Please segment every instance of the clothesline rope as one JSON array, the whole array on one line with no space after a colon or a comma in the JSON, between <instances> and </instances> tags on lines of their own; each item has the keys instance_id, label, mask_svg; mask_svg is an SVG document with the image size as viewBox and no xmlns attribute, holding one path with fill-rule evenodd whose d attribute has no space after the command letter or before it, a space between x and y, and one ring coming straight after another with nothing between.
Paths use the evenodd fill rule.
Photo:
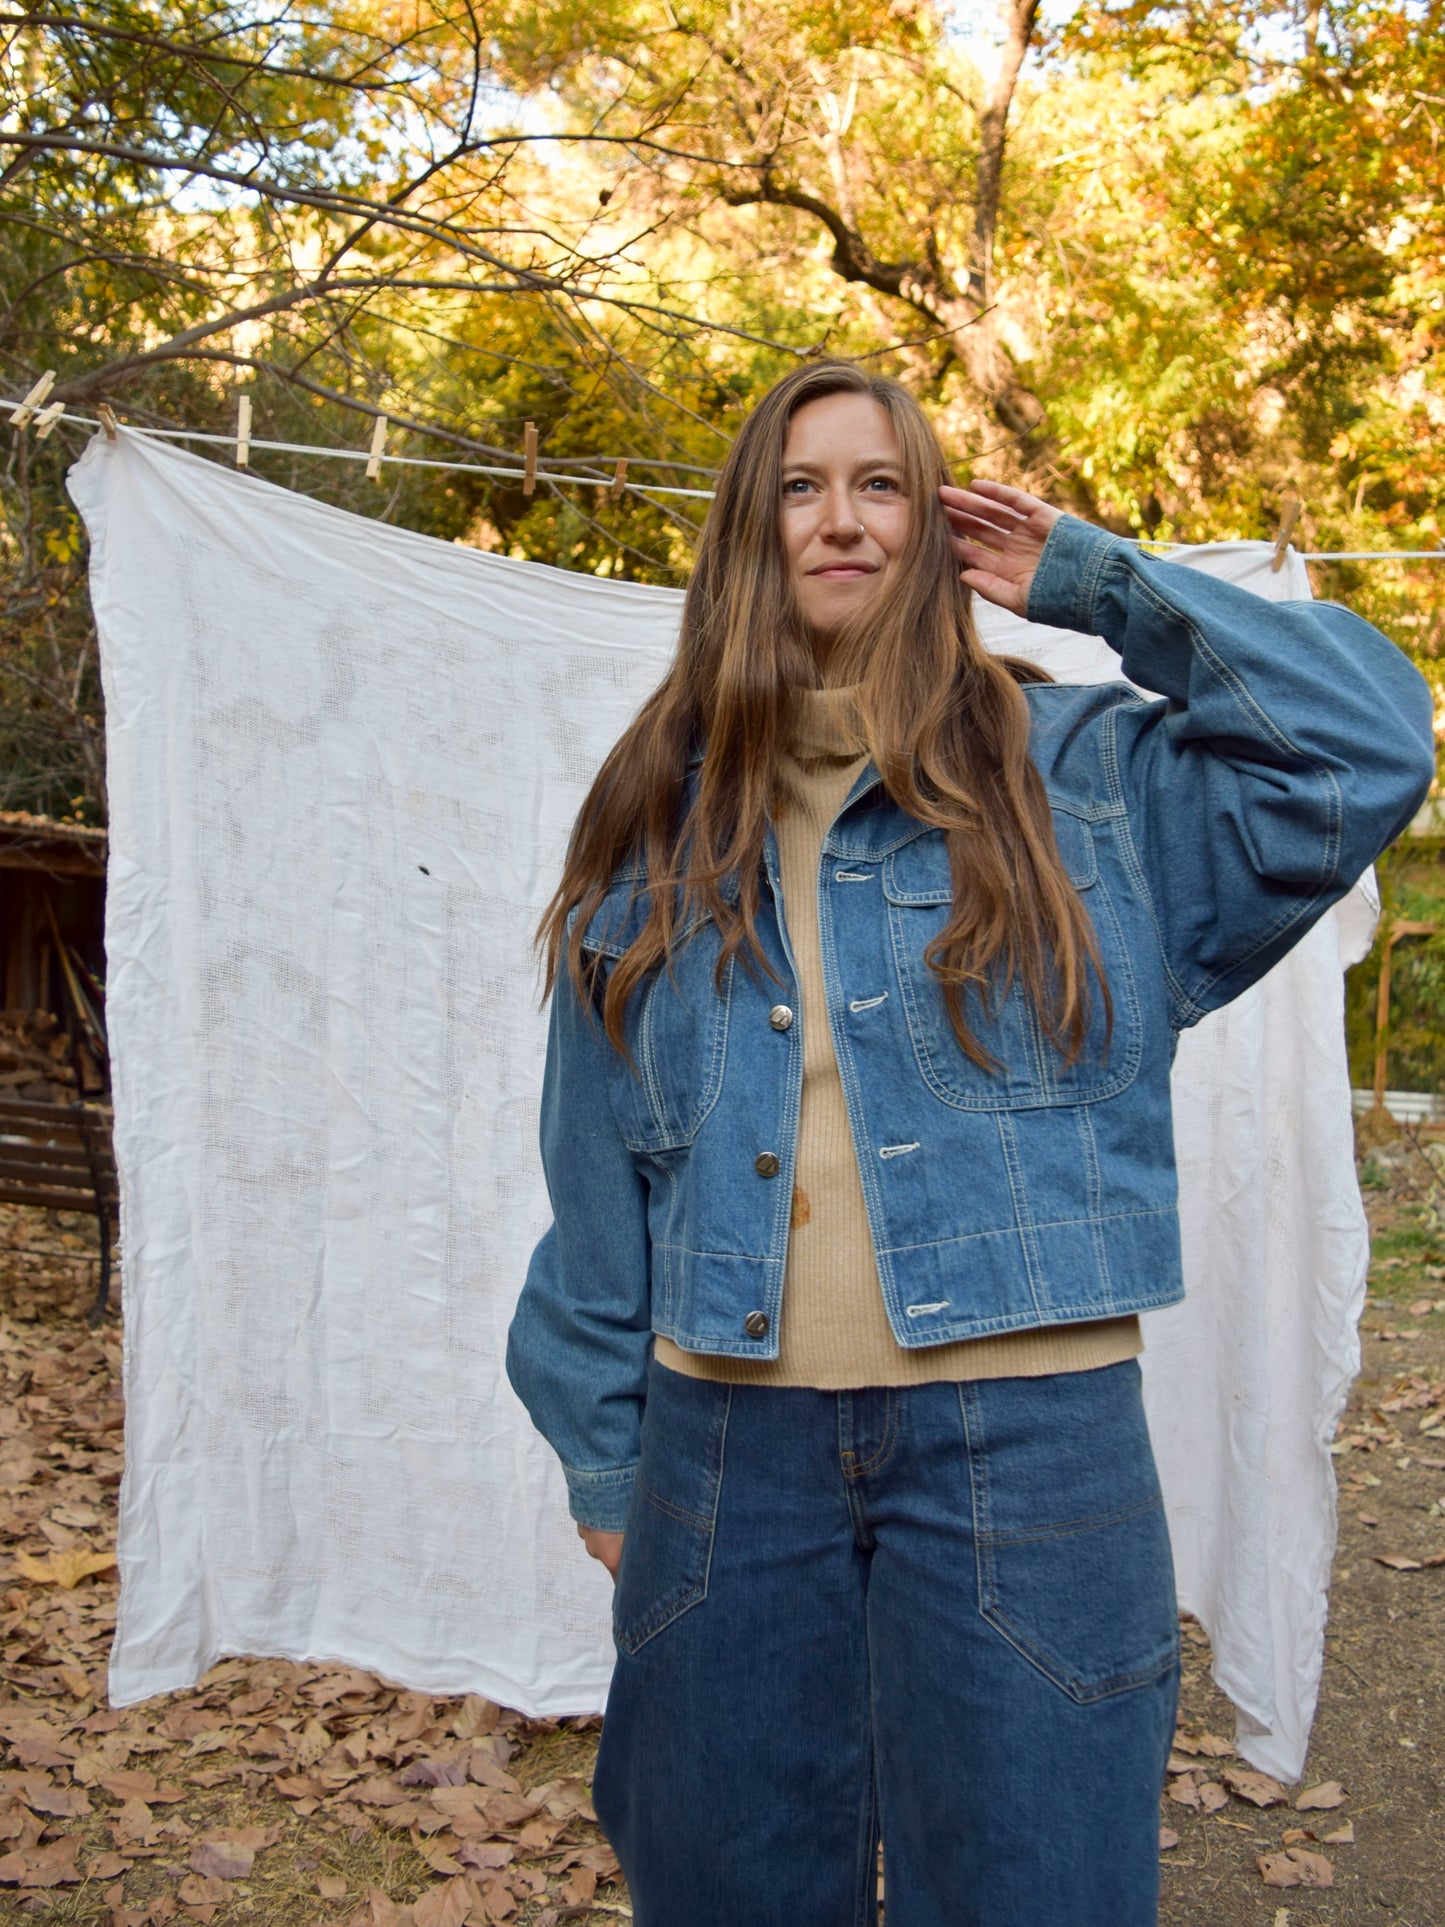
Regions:
<instances>
[{"instance_id":1,"label":"clothesline rope","mask_svg":"<svg viewBox=\"0 0 1445 1927\"><path fill-rule=\"evenodd\" d=\"M487 464L386 453L384 462L391 465L522 480L527 472L523 464ZM1372 551L1296 551L1305 562L1378 561L1445 561L1444 547L1434 550ZM369 450L248 438L248 449L316 456L365 464L373 459ZM143 437L235 447L237 435L184 429L143 428L127 425L127 432ZM638 484L628 478L621 483L622 489L643 499L655 495L711 501L715 492L657 483ZM553 484L612 489L616 486L614 475L578 475L539 469L538 478ZM1213 546L1134 537L1118 538L1147 549L1177 550ZM0 397L0 408L14 415L27 407L26 402ZM64 414L64 419L99 429L105 425L95 417ZM627 458L627 466L649 466L647 458ZM46 427L54 426L62 417L57 412Z\"/></svg>"}]
</instances>

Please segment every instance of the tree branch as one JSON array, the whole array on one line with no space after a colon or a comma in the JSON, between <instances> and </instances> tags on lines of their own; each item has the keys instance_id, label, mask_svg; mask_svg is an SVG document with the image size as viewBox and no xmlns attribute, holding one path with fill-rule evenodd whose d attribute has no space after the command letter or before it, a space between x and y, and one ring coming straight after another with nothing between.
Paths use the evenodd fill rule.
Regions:
<instances>
[{"instance_id":1,"label":"tree branch","mask_svg":"<svg viewBox=\"0 0 1445 1927\"><path fill-rule=\"evenodd\" d=\"M1008 116L1020 72L1030 46L1040 0L1009 0L1007 33L997 72L989 89L979 123L979 151L976 174L973 263L969 275L971 291L981 303L992 299L993 257L1000 208L1002 175L1006 145Z\"/></svg>"}]
</instances>

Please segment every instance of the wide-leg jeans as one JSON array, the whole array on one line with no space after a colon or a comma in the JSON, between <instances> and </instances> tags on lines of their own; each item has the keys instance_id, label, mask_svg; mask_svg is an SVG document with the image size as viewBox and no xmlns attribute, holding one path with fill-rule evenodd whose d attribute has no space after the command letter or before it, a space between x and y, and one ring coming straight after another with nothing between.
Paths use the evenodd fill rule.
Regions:
<instances>
[{"instance_id":1,"label":"wide-leg jeans","mask_svg":"<svg viewBox=\"0 0 1445 1927\"><path fill-rule=\"evenodd\" d=\"M862 1927L877 1920L875 1861L882 1833L887 1927L1148 1927L1157 1919L1159 1798L1175 1719L1179 1633L1168 1536L1134 1360L1096 1370L1040 1377L833 1392L719 1384L652 1367L637 1480L615 1595L617 1660L594 1782L595 1807L630 1885L636 1927Z\"/></svg>"}]
</instances>

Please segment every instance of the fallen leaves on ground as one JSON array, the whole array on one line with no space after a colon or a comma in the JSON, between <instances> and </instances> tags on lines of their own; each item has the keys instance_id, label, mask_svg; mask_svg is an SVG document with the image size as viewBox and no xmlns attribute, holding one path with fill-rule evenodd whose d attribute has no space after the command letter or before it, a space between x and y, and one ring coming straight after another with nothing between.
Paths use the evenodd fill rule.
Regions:
<instances>
[{"instance_id":1,"label":"fallen leaves on ground","mask_svg":"<svg viewBox=\"0 0 1445 1927\"><path fill-rule=\"evenodd\" d=\"M1294 1804L1297 1811L1323 1810L1336 1808L1343 1804L1346 1797L1345 1790L1337 1780L1328 1780L1301 1791L1296 1798Z\"/></svg>"},{"instance_id":2,"label":"fallen leaves on ground","mask_svg":"<svg viewBox=\"0 0 1445 1927\"><path fill-rule=\"evenodd\" d=\"M1232 1743L1210 1732L1191 1733L1181 1729L1174 1735L1173 1750L1177 1753L1212 1758L1235 1758L1236 1750Z\"/></svg>"},{"instance_id":3,"label":"fallen leaves on ground","mask_svg":"<svg viewBox=\"0 0 1445 1927\"><path fill-rule=\"evenodd\" d=\"M1333 1885L1333 1866L1325 1856L1294 1845L1279 1853L1259 1856L1256 1863L1265 1885L1277 1888L1303 1887L1322 1889Z\"/></svg>"},{"instance_id":4,"label":"fallen leaves on ground","mask_svg":"<svg viewBox=\"0 0 1445 1927\"><path fill-rule=\"evenodd\" d=\"M83 1579L114 1567L116 1562L113 1553L91 1551L80 1546L63 1551L52 1551L43 1560L23 1551L15 1553L15 1564L21 1576L41 1585L54 1585L64 1590L73 1590Z\"/></svg>"},{"instance_id":5,"label":"fallen leaves on ground","mask_svg":"<svg viewBox=\"0 0 1445 1927\"><path fill-rule=\"evenodd\" d=\"M0 1884L0 1911L50 1892L75 1893L76 1921L122 1927L225 1923L235 1911L335 1927L533 1927L546 1920L579 1920L596 1893L620 1877L587 1797L593 1742L586 1722L529 1722L478 1696L448 1699L400 1690L356 1668L231 1659L210 1670L196 1690L117 1710L104 1704L104 1671L116 1613L113 1508L121 1474L120 1331L111 1321L95 1333L84 1324L85 1272L47 1274L33 1265L22 1290L10 1274L0 1326ZM5 1237L21 1217L27 1246L86 1238L41 1214L0 1207L0 1269L16 1262Z\"/></svg>"},{"instance_id":6,"label":"fallen leaves on ground","mask_svg":"<svg viewBox=\"0 0 1445 1927\"><path fill-rule=\"evenodd\" d=\"M1225 1786L1238 1797L1260 1808L1265 1808L1286 1803L1288 1796L1285 1787L1271 1776L1244 1768L1226 1767L1222 1775Z\"/></svg>"},{"instance_id":7,"label":"fallen leaves on ground","mask_svg":"<svg viewBox=\"0 0 1445 1927\"><path fill-rule=\"evenodd\" d=\"M1397 1572L1418 1571L1445 1566L1445 1550L1419 1559L1397 1554L1371 1555L1375 1562Z\"/></svg>"}]
</instances>

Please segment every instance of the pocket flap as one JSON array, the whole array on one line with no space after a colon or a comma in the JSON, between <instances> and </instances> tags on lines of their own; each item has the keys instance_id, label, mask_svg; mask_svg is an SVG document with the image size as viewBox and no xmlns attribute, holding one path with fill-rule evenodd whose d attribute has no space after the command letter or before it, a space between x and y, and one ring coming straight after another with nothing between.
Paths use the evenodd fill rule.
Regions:
<instances>
[{"instance_id":1,"label":"pocket flap","mask_svg":"<svg viewBox=\"0 0 1445 1927\"><path fill-rule=\"evenodd\" d=\"M641 871L630 871L618 876L589 920L583 940L583 950L615 961L620 958L641 933L651 909L651 895ZM674 943L681 944L712 918L706 910L696 912L675 934Z\"/></svg>"},{"instance_id":2,"label":"pocket flap","mask_svg":"<svg viewBox=\"0 0 1445 1927\"><path fill-rule=\"evenodd\" d=\"M889 902L902 905L926 906L953 903L953 888L947 848L943 833L936 829L923 828L917 836L885 857L882 874L884 894Z\"/></svg>"},{"instance_id":3,"label":"pocket flap","mask_svg":"<svg viewBox=\"0 0 1445 1927\"><path fill-rule=\"evenodd\" d=\"M919 835L890 854L883 865L883 886L886 899L893 904L916 906L950 905L953 900L952 878L944 833L926 828ZM1086 820L1066 810L1054 809L1052 818L1056 844L1065 869L1075 888L1081 891L1093 885L1098 877L1092 832Z\"/></svg>"}]
</instances>

